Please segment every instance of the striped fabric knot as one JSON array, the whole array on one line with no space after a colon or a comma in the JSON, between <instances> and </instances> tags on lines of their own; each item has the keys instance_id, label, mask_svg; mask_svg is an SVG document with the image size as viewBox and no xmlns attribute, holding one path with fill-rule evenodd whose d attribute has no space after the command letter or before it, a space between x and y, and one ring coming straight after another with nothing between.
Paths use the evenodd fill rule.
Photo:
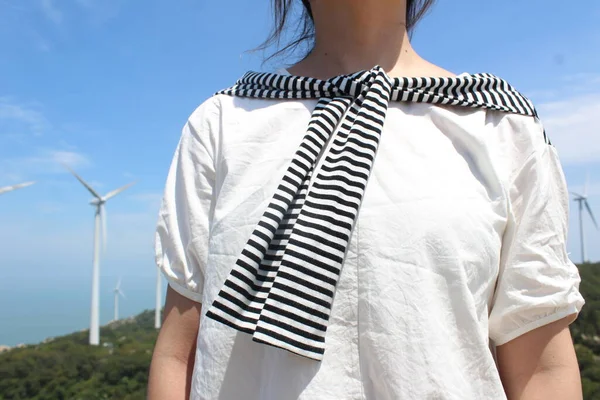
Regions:
<instances>
[{"instance_id":1,"label":"striped fabric knot","mask_svg":"<svg viewBox=\"0 0 600 400\"><path fill-rule=\"evenodd\" d=\"M308 123L307 132L271 200L214 301L206 313L207 317L251 335L254 341L274 346L317 361L322 360L325 348L325 336L337 285L350 239L377 151L389 101L402 101L484 108L525 115L537 116L532 104L503 80L488 74L467 75L439 78L390 78L381 67L377 66L370 70L324 80L268 73L249 72L232 87L217 94L268 99L319 99ZM323 161L317 170L317 162L321 157Z\"/></svg>"}]
</instances>

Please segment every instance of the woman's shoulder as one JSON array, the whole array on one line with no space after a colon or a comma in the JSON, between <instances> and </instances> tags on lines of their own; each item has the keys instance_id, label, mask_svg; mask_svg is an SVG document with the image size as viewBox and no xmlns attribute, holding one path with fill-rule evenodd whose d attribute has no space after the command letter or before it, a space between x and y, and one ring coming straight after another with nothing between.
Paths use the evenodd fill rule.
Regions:
<instances>
[{"instance_id":1,"label":"woman's shoulder","mask_svg":"<svg viewBox=\"0 0 600 400\"><path fill-rule=\"evenodd\" d=\"M549 138L546 133L543 123L539 116L534 103L525 95L507 81L495 75L483 73L469 75L472 77L478 78L485 77L493 79L498 87L503 88L496 94L501 98L495 101L499 103L505 102L509 104L506 109L498 109L491 107L486 109L486 122L487 126L492 127L508 141L512 142L521 147L529 149L538 147L547 144L551 144Z\"/></svg>"},{"instance_id":2,"label":"woman's shoulder","mask_svg":"<svg viewBox=\"0 0 600 400\"><path fill-rule=\"evenodd\" d=\"M194 124L204 124L221 120L225 116L232 117L239 108L249 108L243 104L243 98L233 96L217 92L204 99L192 112L187 121Z\"/></svg>"},{"instance_id":3,"label":"woman's shoulder","mask_svg":"<svg viewBox=\"0 0 600 400\"><path fill-rule=\"evenodd\" d=\"M439 85L436 81L432 83L433 87L442 87L443 95L447 92L461 100L468 107L442 106L458 117L464 116L466 119L458 118L457 123L464 122L477 131L483 140L495 149L493 153L501 154L503 158L512 159L513 162L524 159L552 144L533 102L507 79L493 73L483 72L476 73L466 72L454 74L432 64L426 71L433 76L452 78Z\"/></svg>"},{"instance_id":4,"label":"woman's shoulder","mask_svg":"<svg viewBox=\"0 0 600 400\"><path fill-rule=\"evenodd\" d=\"M218 116L220 112L221 106L220 100L218 95L213 94L199 103L196 107L192 112L189 118L191 120L198 121L202 119L207 118Z\"/></svg>"},{"instance_id":5,"label":"woman's shoulder","mask_svg":"<svg viewBox=\"0 0 600 400\"><path fill-rule=\"evenodd\" d=\"M545 127L536 110L534 104L527 99L533 112L528 114L490 109L485 109L485 128L482 132L486 136L485 140L491 146L491 153L499 156L506 167L507 176L512 177L516 171L520 170L532 157L549 152L557 157L557 151L551 143L550 136L546 131Z\"/></svg>"}]
</instances>

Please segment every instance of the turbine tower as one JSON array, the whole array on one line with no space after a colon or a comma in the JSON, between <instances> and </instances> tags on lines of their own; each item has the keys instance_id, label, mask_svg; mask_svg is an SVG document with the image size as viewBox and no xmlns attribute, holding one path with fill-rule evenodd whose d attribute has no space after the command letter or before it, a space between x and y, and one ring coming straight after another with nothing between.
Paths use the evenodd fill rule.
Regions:
<instances>
[{"instance_id":1,"label":"turbine tower","mask_svg":"<svg viewBox=\"0 0 600 400\"><path fill-rule=\"evenodd\" d=\"M161 325L161 310L162 302L161 295L162 291L161 278L161 271L157 268L156 291L155 302L156 300L155 307L155 329L160 329Z\"/></svg>"},{"instance_id":2,"label":"turbine tower","mask_svg":"<svg viewBox=\"0 0 600 400\"><path fill-rule=\"evenodd\" d=\"M17 189L26 187L31 185L35 183L36 182L30 181L32 182L27 182L10 186L2 187L0 189L0 194L3 194Z\"/></svg>"},{"instance_id":3,"label":"turbine tower","mask_svg":"<svg viewBox=\"0 0 600 400\"><path fill-rule=\"evenodd\" d=\"M113 290L114 294L114 317L113 321L117 321L118 320L119 312L119 296L121 296L125 299L125 295L121 289L120 290L121 284L121 278L119 278L119 279L116 286Z\"/></svg>"},{"instance_id":4,"label":"turbine tower","mask_svg":"<svg viewBox=\"0 0 600 400\"><path fill-rule=\"evenodd\" d=\"M133 182L112 191L103 196L99 195L95 190L69 167L65 167L94 197L89 203L95 207L94 242L92 278L90 323L89 342L90 345L99 345L99 268L100 244L101 240L104 248L106 244L106 213L104 207L106 202L113 197L120 193L134 184Z\"/></svg>"},{"instance_id":5,"label":"turbine tower","mask_svg":"<svg viewBox=\"0 0 600 400\"><path fill-rule=\"evenodd\" d=\"M574 201L578 203L579 215L580 232L581 252L581 262L584 263L588 261L586 252L585 241L585 236L583 222L584 206L587 211L596 229L598 229L598 226L588 201L588 190L589 176L585 183L583 195L576 192L570 192L574 197Z\"/></svg>"}]
</instances>

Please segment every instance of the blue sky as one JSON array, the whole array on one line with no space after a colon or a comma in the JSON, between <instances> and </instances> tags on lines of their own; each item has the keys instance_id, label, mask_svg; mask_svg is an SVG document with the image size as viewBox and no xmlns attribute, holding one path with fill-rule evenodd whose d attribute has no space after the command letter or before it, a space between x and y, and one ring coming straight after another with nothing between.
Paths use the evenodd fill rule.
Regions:
<instances>
[{"instance_id":1,"label":"blue sky","mask_svg":"<svg viewBox=\"0 0 600 400\"><path fill-rule=\"evenodd\" d=\"M0 197L0 317L0 343L15 344L86 327L91 267L93 211L88 193L60 167L59 162L68 163L103 193L134 180L139 183L108 203L108 250L102 262L102 322L109 320L112 307L110 290L120 275L128 298L121 302L124 316L152 307L155 272L152 249L153 230L165 176L183 124L195 107L215 91L233 83L245 70L278 67L277 62L261 67L263 53L247 53L261 42L270 28L269 1L234 0L227 2L192 0L0 0L0 186L35 179L38 184ZM561 155L570 188L580 190L586 174L590 174L590 203L600 218L600 52L600 1L584 0L568 7L564 1L484 2L477 0L440 1L428 18L421 23L413 41L419 54L453 72L492 72L506 79L535 101L548 132ZM600 261L600 236L588 222L586 232L590 259ZM573 214L569 247L575 261L580 261L578 228Z\"/></svg>"}]
</instances>

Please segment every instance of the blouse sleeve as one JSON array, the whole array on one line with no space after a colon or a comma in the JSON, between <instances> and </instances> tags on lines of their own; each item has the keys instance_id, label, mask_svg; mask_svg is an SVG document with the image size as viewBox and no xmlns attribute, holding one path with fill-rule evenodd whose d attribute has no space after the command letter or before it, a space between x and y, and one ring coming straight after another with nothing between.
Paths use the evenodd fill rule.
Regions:
<instances>
[{"instance_id":1,"label":"blouse sleeve","mask_svg":"<svg viewBox=\"0 0 600 400\"><path fill-rule=\"evenodd\" d=\"M213 159L212 125L216 124L216 113L208 102L202 105L194 112L185 125L168 174L155 235L155 258L158 267L166 278L170 287L182 295L194 301L201 302L203 291L206 261L207 257L209 228L213 209L213 190L215 182L215 171Z\"/></svg>"},{"instance_id":2,"label":"blouse sleeve","mask_svg":"<svg viewBox=\"0 0 600 400\"><path fill-rule=\"evenodd\" d=\"M517 147L526 144L528 156L522 157L523 161L512 175L508 189L509 205L509 218L503 240L500 270L489 319L489 335L495 345L502 345L534 329L579 312L585 302L579 292L580 277L577 268L569 259L566 247L568 223L568 193L562 168L555 147L550 144L539 121L531 119L527 126L528 132L518 132Z\"/></svg>"}]
</instances>

